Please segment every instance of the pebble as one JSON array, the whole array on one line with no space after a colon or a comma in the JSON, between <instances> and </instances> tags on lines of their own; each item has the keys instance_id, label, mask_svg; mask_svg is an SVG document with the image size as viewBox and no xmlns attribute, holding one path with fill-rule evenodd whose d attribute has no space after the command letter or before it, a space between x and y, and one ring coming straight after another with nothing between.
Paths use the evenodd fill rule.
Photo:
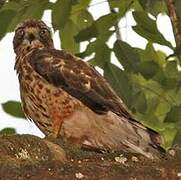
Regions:
<instances>
[{"instance_id":1,"label":"pebble","mask_svg":"<svg viewBox=\"0 0 181 180\"><path fill-rule=\"evenodd\" d=\"M115 161L121 163L121 164L125 164L125 163L127 160L127 158L122 155L118 156L120 157L115 157Z\"/></svg>"},{"instance_id":2,"label":"pebble","mask_svg":"<svg viewBox=\"0 0 181 180\"><path fill-rule=\"evenodd\" d=\"M167 152L172 156L175 156L175 152L176 154L175 150L172 149Z\"/></svg>"},{"instance_id":3,"label":"pebble","mask_svg":"<svg viewBox=\"0 0 181 180\"><path fill-rule=\"evenodd\" d=\"M81 179L85 177L84 176L83 174L79 172L80 173L75 173L75 176L77 179Z\"/></svg>"},{"instance_id":4,"label":"pebble","mask_svg":"<svg viewBox=\"0 0 181 180\"><path fill-rule=\"evenodd\" d=\"M134 162L138 162L139 161L137 157L136 156L132 156L131 160Z\"/></svg>"}]
</instances>

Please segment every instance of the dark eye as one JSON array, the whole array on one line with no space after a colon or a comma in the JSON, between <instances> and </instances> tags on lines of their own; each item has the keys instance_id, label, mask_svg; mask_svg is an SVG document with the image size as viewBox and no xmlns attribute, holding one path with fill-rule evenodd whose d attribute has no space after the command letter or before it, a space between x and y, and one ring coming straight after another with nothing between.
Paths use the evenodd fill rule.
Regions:
<instances>
[{"instance_id":1,"label":"dark eye","mask_svg":"<svg viewBox=\"0 0 181 180\"><path fill-rule=\"evenodd\" d=\"M25 33L26 32L22 29L20 30L18 30L17 33L19 37L23 37Z\"/></svg>"},{"instance_id":2,"label":"dark eye","mask_svg":"<svg viewBox=\"0 0 181 180\"><path fill-rule=\"evenodd\" d=\"M49 31L48 30L44 28L45 29L41 29L39 33L41 37L42 36L43 36L49 33Z\"/></svg>"}]
</instances>

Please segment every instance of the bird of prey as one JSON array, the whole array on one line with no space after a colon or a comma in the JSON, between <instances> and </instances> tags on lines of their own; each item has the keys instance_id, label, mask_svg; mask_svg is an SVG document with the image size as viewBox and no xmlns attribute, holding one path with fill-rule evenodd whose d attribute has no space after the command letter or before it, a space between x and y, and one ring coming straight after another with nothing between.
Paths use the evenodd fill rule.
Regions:
<instances>
[{"instance_id":1,"label":"bird of prey","mask_svg":"<svg viewBox=\"0 0 181 180\"><path fill-rule=\"evenodd\" d=\"M97 72L94 67L85 62L81 59L63 50L56 50L54 47L50 29L43 21L38 20L28 20L18 25L15 31L15 35L13 41L14 50L16 54L15 68L19 78L21 99L24 112L28 119L32 119L35 123L43 132L46 136L60 137L64 140L79 144L83 147L112 150L119 150L129 152L140 153L149 158L153 158L157 157L161 149L160 145L162 141L158 133L144 126L133 118L120 98L116 94L104 77Z\"/></svg>"}]
</instances>

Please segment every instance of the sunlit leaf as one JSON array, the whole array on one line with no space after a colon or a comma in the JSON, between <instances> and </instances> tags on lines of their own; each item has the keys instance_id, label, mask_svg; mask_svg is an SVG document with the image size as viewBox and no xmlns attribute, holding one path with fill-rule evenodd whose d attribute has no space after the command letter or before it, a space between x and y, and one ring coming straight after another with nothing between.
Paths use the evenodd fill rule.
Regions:
<instances>
[{"instance_id":1,"label":"sunlit leaf","mask_svg":"<svg viewBox=\"0 0 181 180\"><path fill-rule=\"evenodd\" d=\"M7 102L2 104L2 107L4 111L10 115L11 115L18 118L25 118L25 116L22 110L21 103L16 101L9 101Z\"/></svg>"}]
</instances>

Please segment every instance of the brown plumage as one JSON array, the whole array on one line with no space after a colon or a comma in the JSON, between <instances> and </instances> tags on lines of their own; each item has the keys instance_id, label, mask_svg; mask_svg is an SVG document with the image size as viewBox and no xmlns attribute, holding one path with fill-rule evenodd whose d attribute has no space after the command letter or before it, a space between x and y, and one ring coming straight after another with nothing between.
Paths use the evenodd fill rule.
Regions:
<instances>
[{"instance_id":1,"label":"brown plumage","mask_svg":"<svg viewBox=\"0 0 181 180\"><path fill-rule=\"evenodd\" d=\"M132 118L126 107L107 82L92 66L78 58L64 51L54 49L52 40L50 30L42 21L29 20L24 22L17 27L13 42L16 59L15 68L19 76L20 88L23 109L28 119L32 119L43 132L47 135L56 137L60 136L66 140L93 148L120 150L140 153L150 158L156 157L159 153L161 149L160 145L161 141L159 134L152 130L145 127Z\"/></svg>"}]
</instances>

